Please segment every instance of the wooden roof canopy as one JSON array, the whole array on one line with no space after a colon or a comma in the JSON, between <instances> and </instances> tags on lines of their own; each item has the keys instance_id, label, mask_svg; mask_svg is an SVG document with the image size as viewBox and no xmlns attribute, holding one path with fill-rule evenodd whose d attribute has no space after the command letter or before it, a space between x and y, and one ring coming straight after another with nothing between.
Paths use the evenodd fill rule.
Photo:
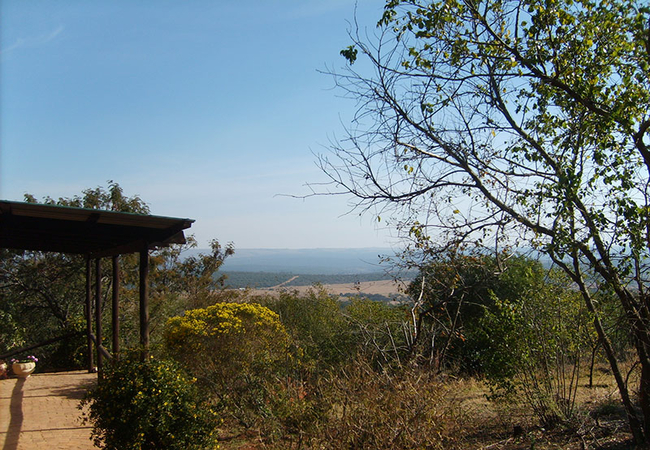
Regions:
<instances>
[{"instance_id":1,"label":"wooden roof canopy","mask_svg":"<svg viewBox=\"0 0 650 450\"><path fill-rule=\"evenodd\" d=\"M113 357L102 345L102 323L101 290L101 273L100 258L113 257L112 312L113 341L112 346L113 356L119 353L119 285L118 254L140 253L139 273L140 337L143 361L147 357L149 342L148 281L149 264L148 251L156 248L185 243L184 230L191 227L193 220L186 219L41 204L6 201L0 199L0 248L86 255L86 300L85 311L88 354L88 371L94 371L92 346L94 342L97 353L97 369L101 374L104 357ZM92 333L91 262L95 260L95 334Z\"/></svg>"},{"instance_id":2,"label":"wooden roof canopy","mask_svg":"<svg viewBox=\"0 0 650 450\"><path fill-rule=\"evenodd\" d=\"M185 243L184 230L191 227L193 220L184 218L176 218L100 210L18 202L0 200L0 248L80 254L84 254L92 258L98 258L142 251L146 244L148 249L152 249L178 243Z\"/></svg>"}]
</instances>

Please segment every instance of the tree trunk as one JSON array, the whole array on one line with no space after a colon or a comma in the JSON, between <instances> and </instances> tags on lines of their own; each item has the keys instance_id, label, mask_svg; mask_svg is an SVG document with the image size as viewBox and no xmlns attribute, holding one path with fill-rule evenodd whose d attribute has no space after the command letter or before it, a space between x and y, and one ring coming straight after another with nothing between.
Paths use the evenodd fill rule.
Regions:
<instances>
[{"instance_id":1,"label":"tree trunk","mask_svg":"<svg viewBox=\"0 0 650 450\"><path fill-rule=\"evenodd\" d=\"M645 436L650 436L650 361L646 358L641 364L641 372L639 401L641 409L643 413L643 424L645 432ZM646 448L650 447L650 443L645 442Z\"/></svg>"},{"instance_id":2,"label":"tree trunk","mask_svg":"<svg viewBox=\"0 0 650 450\"><path fill-rule=\"evenodd\" d=\"M595 359L598 348L600 344L598 341L594 346L593 345L590 364L589 375L589 382L588 386L589 388L593 388L593 378L595 362Z\"/></svg>"}]
</instances>

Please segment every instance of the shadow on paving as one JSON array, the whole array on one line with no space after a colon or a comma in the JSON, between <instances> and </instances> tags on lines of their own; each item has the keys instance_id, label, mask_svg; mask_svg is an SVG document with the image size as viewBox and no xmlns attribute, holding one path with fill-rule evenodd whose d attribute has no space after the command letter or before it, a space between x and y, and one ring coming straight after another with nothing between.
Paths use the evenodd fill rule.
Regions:
<instances>
[{"instance_id":1,"label":"shadow on paving","mask_svg":"<svg viewBox=\"0 0 650 450\"><path fill-rule=\"evenodd\" d=\"M89 389L94 386L95 382L88 382L78 387L73 387L54 389L51 390L52 394L58 396L64 397L68 399L75 400L81 400Z\"/></svg>"},{"instance_id":2,"label":"shadow on paving","mask_svg":"<svg viewBox=\"0 0 650 450\"><path fill-rule=\"evenodd\" d=\"M24 395L24 385L26 380L21 378L17 380L16 384L12 392L10 406L10 420L7 434L5 440L5 444L2 450L16 450L18 446L19 437L21 433L24 418L22 406Z\"/></svg>"},{"instance_id":3,"label":"shadow on paving","mask_svg":"<svg viewBox=\"0 0 650 450\"><path fill-rule=\"evenodd\" d=\"M19 450L36 448L69 449L89 449L94 448L90 439L91 427L82 424L82 412L79 408L79 402L85 394L96 382L96 375L76 371L63 374L42 373L34 375L28 379L20 378L0 381L0 450Z\"/></svg>"}]
</instances>

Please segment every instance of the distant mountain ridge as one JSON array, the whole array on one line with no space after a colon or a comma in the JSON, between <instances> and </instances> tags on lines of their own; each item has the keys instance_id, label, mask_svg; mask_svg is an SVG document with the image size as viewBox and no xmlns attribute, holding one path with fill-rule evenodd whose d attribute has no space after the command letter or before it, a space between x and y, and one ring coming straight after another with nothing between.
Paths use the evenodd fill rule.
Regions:
<instances>
[{"instance_id":1,"label":"distant mountain ridge","mask_svg":"<svg viewBox=\"0 0 650 450\"><path fill-rule=\"evenodd\" d=\"M227 258L220 270L222 272L260 272L311 275L339 275L376 274L389 271L389 263L380 263L383 258L395 256L395 249L378 247L377 248L307 249L241 249L235 248L235 254ZM552 262L546 255L528 248L518 249L515 253L539 260L547 268L552 266ZM210 249L192 249L184 252L185 257L200 253L209 253Z\"/></svg>"},{"instance_id":2,"label":"distant mountain ridge","mask_svg":"<svg viewBox=\"0 0 650 450\"><path fill-rule=\"evenodd\" d=\"M299 274L324 274L328 275L343 274L362 274L382 272L387 268L384 264L380 265L381 258L392 255L394 251L389 248L332 249L236 249L235 254L227 258L220 270L224 272L232 271L247 272L279 272ZM208 250L197 250L206 252Z\"/></svg>"}]
</instances>

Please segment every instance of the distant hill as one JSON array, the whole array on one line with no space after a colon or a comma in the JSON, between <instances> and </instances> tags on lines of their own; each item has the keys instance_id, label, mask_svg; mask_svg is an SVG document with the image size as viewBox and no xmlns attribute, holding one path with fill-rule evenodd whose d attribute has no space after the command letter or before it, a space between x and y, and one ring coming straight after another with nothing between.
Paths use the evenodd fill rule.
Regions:
<instances>
[{"instance_id":1,"label":"distant hill","mask_svg":"<svg viewBox=\"0 0 650 450\"><path fill-rule=\"evenodd\" d=\"M235 248L235 254L227 258L220 272L265 272L279 274L319 275L366 275L384 273L390 269L389 264L384 263L380 264L381 258L394 256L394 250L387 248L327 249L241 249ZM546 268L552 265L548 257L531 249L523 248L515 252L534 259L538 259ZM198 253L209 253L209 249L190 249L184 255L194 255Z\"/></svg>"},{"instance_id":2,"label":"distant hill","mask_svg":"<svg viewBox=\"0 0 650 450\"><path fill-rule=\"evenodd\" d=\"M337 275L348 274L368 274L382 272L388 268L379 264L382 257L392 255L392 250L388 248L338 249L236 249L233 256L227 258L221 270L223 272L265 272L280 273Z\"/></svg>"}]
</instances>

